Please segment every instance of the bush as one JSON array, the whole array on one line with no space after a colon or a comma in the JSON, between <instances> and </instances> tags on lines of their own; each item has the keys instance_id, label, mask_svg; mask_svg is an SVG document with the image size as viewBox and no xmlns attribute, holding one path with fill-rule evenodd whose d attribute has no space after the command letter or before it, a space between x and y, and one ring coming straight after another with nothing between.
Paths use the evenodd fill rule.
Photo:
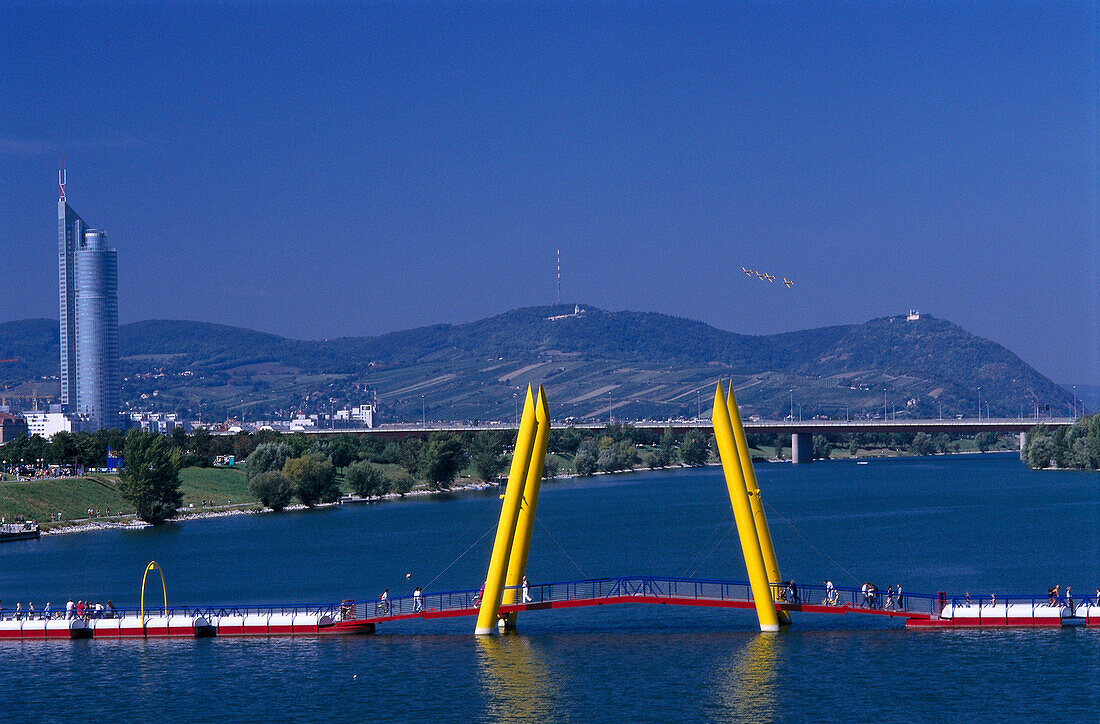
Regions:
<instances>
[{"instance_id":1,"label":"bush","mask_svg":"<svg viewBox=\"0 0 1100 724\"><path fill-rule=\"evenodd\" d=\"M347 467L346 478L349 485L354 492L361 497L379 497L387 492L387 482L382 470L375 465L367 462L356 462Z\"/></svg>"},{"instance_id":2,"label":"bush","mask_svg":"<svg viewBox=\"0 0 1100 724\"><path fill-rule=\"evenodd\" d=\"M340 495L340 490L336 480L336 472L331 460L315 454L287 459L282 472L288 480L296 485L297 494L302 503L310 507L318 503L329 503L337 501Z\"/></svg>"},{"instance_id":3,"label":"bush","mask_svg":"<svg viewBox=\"0 0 1100 724\"><path fill-rule=\"evenodd\" d=\"M574 466L577 474L581 476L589 476L596 472L598 464L597 450L594 441L590 440L585 440L580 446L574 460Z\"/></svg>"},{"instance_id":4,"label":"bush","mask_svg":"<svg viewBox=\"0 0 1100 724\"><path fill-rule=\"evenodd\" d=\"M504 468L506 461L502 451L504 444L497 432L484 432L473 437L469 445L470 457L477 475L483 481L490 482L500 475Z\"/></svg>"},{"instance_id":5,"label":"bush","mask_svg":"<svg viewBox=\"0 0 1100 724\"><path fill-rule=\"evenodd\" d=\"M773 446L775 450L775 457L778 461L784 459L783 454L784 456L783 450L784 446L788 441L787 437L781 434L777 434L773 442ZM852 452L853 456L855 453L853 450ZM853 438L853 443L855 442Z\"/></svg>"},{"instance_id":6,"label":"bush","mask_svg":"<svg viewBox=\"0 0 1100 724\"><path fill-rule=\"evenodd\" d=\"M162 523L175 516L182 501L179 489L180 450L172 445L169 437L132 428L125 437L124 455L125 465L120 477L119 489L127 502L135 508L139 518L154 525Z\"/></svg>"},{"instance_id":7,"label":"bush","mask_svg":"<svg viewBox=\"0 0 1100 724\"><path fill-rule=\"evenodd\" d=\"M388 492L403 496L412 490L415 484L413 477L404 469L400 469L386 473L386 488Z\"/></svg>"},{"instance_id":8,"label":"bush","mask_svg":"<svg viewBox=\"0 0 1100 724\"><path fill-rule=\"evenodd\" d=\"M932 455L935 449L931 436L923 432L919 432L914 437L909 450L911 454L921 456Z\"/></svg>"},{"instance_id":9,"label":"bush","mask_svg":"<svg viewBox=\"0 0 1100 724\"><path fill-rule=\"evenodd\" d=\"M1054 442L1051 436L1047 435L1042 435L1029 442L1027 456L1028 462L1031 468L1036 469L1044 469L1050 466L1055 452Z\"/></svg>"},{"instance_id":10,"label":"bush","mask_svg":"<svg viewBox=\"0 0 1100 724\"><path fill-rule=\"evenodd\" d=\"M420 456L420 465L419 470L431 489L438 490L449 488L455 477L462 468L465 461L465 452L460 442L453 435L445 433L432 433L424 446Z\"/></svg>"},{"instance_id":11,"label":"bush","mask_svg":"<svg viewBox=\"0 0 1100 724\"><path fill-rule=\"evenodd\" d=\"M281 472L273 471L267 471L254 476L248 483L249 490L266 506L276 511L284 509L293 499L295 492L295 486Z\"/></svg>"},{"instance_id":12,"label":"bush","mask_svg":"<svg viewBox=\"0 0 1100 724\"><path fill-rule=\"evenodd\" d=\"M292 457L291 447L285 442L268 442L257 445L245 461L245 478L250 481L253 477L262 473L282 470L287 460Z\"/></svg>"},{"instance_id":13,"label":"bush","mask_svg":"<svg viewBox=\"0 0 1100 724\"><path fill-rule=\"evenodd\" d=\"M686 433L680 448L680 457L684 464L691 466L697 466L705 464L709 456L709 441L706 435L700 430L694 429Z\"/></svg>"},{"instance_id":14,"label":"bush","mask_svg":"<svg viewBox=\"0 0 1100 724\"><path fill-rule=\"evenodd\" d=\"M551 454L547 454L544 464L543 471L543 478L550 480L557 478L560 473L560 467L556 458Z\"/></svg>"}]
</instances>

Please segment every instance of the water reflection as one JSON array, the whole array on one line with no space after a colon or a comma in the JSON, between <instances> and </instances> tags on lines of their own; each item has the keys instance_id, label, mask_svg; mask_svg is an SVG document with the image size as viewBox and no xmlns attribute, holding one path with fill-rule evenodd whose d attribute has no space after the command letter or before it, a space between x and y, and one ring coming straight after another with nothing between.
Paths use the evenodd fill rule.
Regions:
<instances>
[{"instance_id":1,"label":"water reflection","mask_svg":"<svg viewBox=\"0 0 1100 724\"><path fill-rule=\"evenodd\" d=\"M740 721L771 721L779 718L776 697L777 663L785 647L781 635L761 633L755 635L745 646L731 655L726 666L716 673L716 683L713 690L717 705L729 718Z\"/></svg>"},{"instance_id":2,"label":"water reflection","mask_svg":"<svg viewBox=\"0 0 1100 724\"><path fill-rule=\"evenodd\" d=\"M503 721L545 720L553 717L555 712L556 687L552 681L542 652L524 636L476 637L479 663L479 679L485 695L487 720Z\"/></svg>"}]
</instances>

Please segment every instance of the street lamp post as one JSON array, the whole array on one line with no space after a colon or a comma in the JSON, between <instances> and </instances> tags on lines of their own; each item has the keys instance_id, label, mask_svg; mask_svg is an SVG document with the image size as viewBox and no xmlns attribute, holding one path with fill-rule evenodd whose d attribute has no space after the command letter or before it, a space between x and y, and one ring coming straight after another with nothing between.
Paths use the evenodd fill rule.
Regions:
<instances>
[{"instance_id":1,"label":"street lamp post","mask_svg":"<svg viewBox=\"0 0 1100 724\"><path fill-rule=\"evenodd\" d=\"M793 394L793 388L790 391L790 414L789 418L793 423L794 418L793 411L794 413Z\"/></svg>"},{"instance_id":2,"label":"street lamp post","mask_svg":"<svg viewBox=\"0 0 1100 724\"><path fill-rule=\"evenodd\" d=\"M978 386L977 389L978 414L978 420L980 421L982 417L981 410L981 400L980 396L981 386Z\"/></svg>"},{"instance_id":3,"label":"street lamp post","mask_svg":"<svg viewBox=\"0 0 1100 724\"><path fill-rule=\"evenodd\" d=\"M612 403L612 398L613 392L609 390L609 426L613 424L613 416L612 412L613 408Z\"/></svg>"},{"instance_id":4,"label":"street lamp post","mask_svg":"<svg viewBox=\"0 0 1100 724\"><path fill-rule=\"evenodd\" d=\"M425 396L421 394L422 404L422 428L426 428L426 409Z\"/></svg>"},{"instance_id":5,"label":"street lamp post","mask_svg":"<svg viewBox=\"0 0 1100 724\"><path fill-rule=\"evenodd\" d=\"M1074 409L1073 416L1075 420L1077 417L1077 408L1076 389L1076 385L1073 385L1073 411Z\"/></svg>"},{"instance_id":6,"label":"street lamp post","mask_svg":"<svg viewBox=\"0 0 1100 724\"><path fill-rule=\"evenodd\" d=\"M883 418L884 422L888 419L887 396L887 392L886 388L883 389L884 397L884 414Z\"/></svg>"}]
</instances>

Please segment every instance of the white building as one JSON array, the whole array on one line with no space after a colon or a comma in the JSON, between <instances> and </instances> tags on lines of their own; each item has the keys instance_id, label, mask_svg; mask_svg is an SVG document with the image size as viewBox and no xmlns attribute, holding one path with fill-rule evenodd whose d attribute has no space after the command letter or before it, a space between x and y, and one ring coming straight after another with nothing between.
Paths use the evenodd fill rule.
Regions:
<instances>
[{"instance_id":1,"label":"white building","mask_svg":"<svg viewBox=\"0 0 1100 724\"><path fill-rule=\"evenodd\" d=\"M27 423L29 436L38 435L49 440L56 432L66 432L71 433L85 431L93 431L97 428L91 421L59 411L61 405L52 405L50 411L34 410L25 411L21 413Z\"/></svg>"},{"instance_id":2,"label":"white building","mask_svg":"<svg viewBox=\"0 0 1100 724\"><path fill-rule=\"evenodd\" d=\"M169 433L177 427L182 428L186 433L191 433L191 422L174 413L164 413L134 412L130 414L131 426L138 426L147 431L164 434Z\"/></svg>"},{"instance_id":3,"label":"white building","mask_svg":"<svg viewBox=\"0 0 1100 724\"><path fill-rule=\"evenodd\" d=\"M333 416L335 421L349 424L353 427L360 427L373 428L373 417L375 410L375 406L372 402L347 409L337 410Z\"/></svg>"},{"instance_id":4,"label":"white building","mask_svg":"<svg viewBox=\"0 0 1100 724\"><path fill-rule=\"evenodd\" d=\"M312 415L308 416L299 412L297 416L289 421L289 431L302 431L316 428L317 424L317 415Z\"/></svg>"}]
</instances>

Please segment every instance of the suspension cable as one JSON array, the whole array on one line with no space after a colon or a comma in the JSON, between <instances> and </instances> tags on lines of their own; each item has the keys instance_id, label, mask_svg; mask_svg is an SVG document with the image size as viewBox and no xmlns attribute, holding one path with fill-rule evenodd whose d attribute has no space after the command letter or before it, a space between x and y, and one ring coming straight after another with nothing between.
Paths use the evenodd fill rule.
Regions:
<instances>
[{"instance_id":1,"label":"suspension cable","mask_svg":"<svg viewBox=\"0 0 1100 724\"><path fill-rule=\"evenodd\" d=\"M538 522L542 529L550 538L569 562L580 572L583 579L587 579L588 576L585 572L569 555L564 548L542 522L536 518L536 522Z\"/></svg>"},{"instance_id":2,"label":"suspension cable","mask_svg":"<svg viewBox=\"0 0 1100 724\"><path fill-rule=\"evenodd\" d=\"M422 588L429 588L432 584L464 556L484 539L491 531L495 530L497 526L494 524L487 529L484 533L453 560L441 571Z\"/></svg>"},{"instance_id":3,"label":"suspension cable","mask_svg":"<svg viewBox=\"0 0 1100 724\"><path fill-rule=\"evenodd\" d=\"M716 536L723 530L723 526L717 525L712 530L703 544L684 568L684 574L682 577L689 577L687 573L693 565L697 564L700 558L709 547Z\"/></svg>"},{"instance_id":4,"label":"suspension cable","mask_svg":"<svg viewBox=\"0 0 1100 724\"><path fill-rule=\"evenodd\" d=\"M848 576L856 585L859 585L858 578L812 542L788 519L780 513L771 505L765 504L770 512L778 517L784 522L811 548Z\"/></svg>"},{"instance_id":5,"label":"suspension cable","mask_svg":"<svg viewBox=\"0 0 1100 724\"><path fill-rule=\"evenodd\" d=\"M696 566L686 578L692 578L699 569L724 542L734 528L732 520L729 525L726 527L725 534L712 546L710 550Z\"/></svg>"}]
</instances>

